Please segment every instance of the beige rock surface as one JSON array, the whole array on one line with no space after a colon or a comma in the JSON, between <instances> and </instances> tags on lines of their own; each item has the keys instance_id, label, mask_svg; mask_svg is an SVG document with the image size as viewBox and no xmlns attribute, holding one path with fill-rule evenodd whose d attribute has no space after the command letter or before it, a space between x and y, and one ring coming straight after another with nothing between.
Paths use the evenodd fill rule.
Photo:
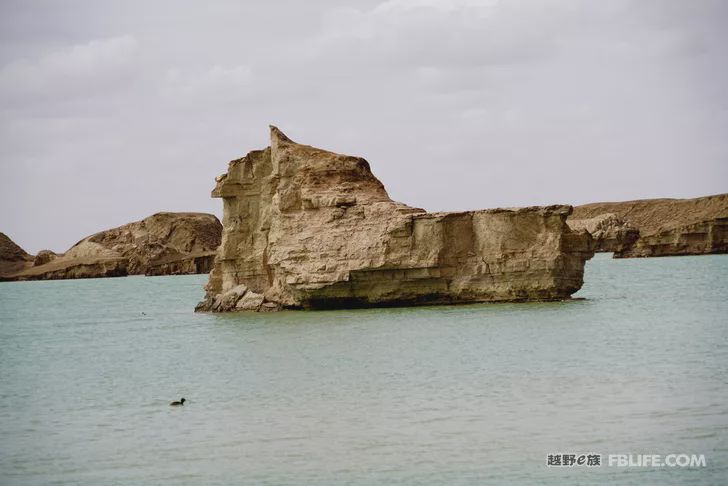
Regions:
<instances>
[{"instance_id":1,"label":"beige rock surface","mask_svg":"<svg viewBox=\"0 0 728 486\"><path fill-rule=\"evenodd\" d=\"M214 215L199 213L158 213L143 220L100 232L83 239L61 256L39 255L38 264L9 276L15 280L26 280L107 277L134 274L162 275L196 273L206 273L210 271L216 250L220 243L222 226Z\"/></svg>"},{"instance_id":2,"label":"beige rock surface","mask_svg":"<svg viewBox=\"0 0 728 486\"><path fill-rule=\"evenodd\" d=\"M728 193L691 199L655 199L602 203L593 203L575 207L569 222L599 217L609 213L616 215L630 225L638 229L640 233L640 238L616 251L614 257L636 257L724 253L728 252Z\"/></svg>"},{"instance_id":3,"label":"beige rock surface","mask_svg":"<svg viewBox=\"0 0 728 486\"><path fill-rule=\"evenodd\" d=\"M250 310L257 311L264 302L264 295L249 291L239 300L235 306L236 310Z\"/></svg>"},{"instance_id":4,"label":"beige rock surface","mask_svg":"<svg viewBox=\"0 0 728 486\"><path fill-rule=\"evenodd\" d=\"M575 219L571 217L567 219L568 225L575 230L586 230L591 234L594 240L594 249L598 252L621 252L626 248L632 246L639 237L639 231L630 224L620 217L612 213L605 213L589 219Z\"/></svg>"},{"instance_id":5,"label":"beige rock surface","mask_svg":"<svg viewBox=\"0 0 728 486\"><path fill-rule=\"evenodd\" d=\"M640 237L635 244L629 246L619 252L615 253L615 257L621 258L669 256L728 253L728 216L676 227Z\"/></svg>"},{"instance_id":6,"label":"beige rock surface","mask_svg":"<svg viewBox=\"0 0 728 486\"><path fill-rule=\"evenodd\" d=\"M212 196L224 199L223 237L207 288L207 297L196 310L229 310L218 305L225 293L243 283L249 291L265 296L260 311L280 308L323 308L562 299L581 288L584 262L592 256L591 238L586 231L571 231L565 221L572 207L558 206L484 210L453 213L430 213L392 201L380 181L374 177L366 160L294 143L276 128L271 126L271 146L230 162L227 173L219 177Z\"/></svg>"},{"instance_id":7,"label":"beige rock surface","mask_svg":"<svg viewBox=\"0 0 728 486\"><path fill-rule=\"evenodd\" d=\"M90 256L79 258L70 258L60 257L48 263L30 268L10 276L9 280L51 280L68 279L114 277L124 276L128 275L126 259L120 258Z\"/></svg>"},{"instance_id":8,"label":"beige rock surface","mask_svg":"<svg viewBox=\"0 0 728 486\"><path fill-rule=\"evenodd\" d=\"M145 275L149 276L172 275L199 274L209 273L213 268L216 251L210 250L189 254L183 254L160 259L149 263L145 270Z\"/></svg>"}]
</instances>

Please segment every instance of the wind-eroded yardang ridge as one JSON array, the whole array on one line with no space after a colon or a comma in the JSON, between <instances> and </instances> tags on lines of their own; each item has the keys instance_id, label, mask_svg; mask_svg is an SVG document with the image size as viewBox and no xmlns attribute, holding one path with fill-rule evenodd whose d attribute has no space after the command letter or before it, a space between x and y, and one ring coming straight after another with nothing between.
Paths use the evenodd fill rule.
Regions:
<instances>
[{"instance_id":1,"label":"wind-eroded yardang ridge","mask_svg":"<svg viewBox=\"0 0 728 486\"><path fill-rule=\"evenodd\" d=\"M223 237L207 288L206 299L198 305L198 310L272 310L282 308L324 308L565 299L582 287L584 262L593 255L590 235L585 231L572 231L565 222L572 209L569 205L443 213L430 213L391 200L381 182L372 173L368 162L362 158L338 154L293 142L275 127L271 127L271 146L230 162L227 173L219 177L212 196L224 199Z\"/></svg>"}]
</instances>

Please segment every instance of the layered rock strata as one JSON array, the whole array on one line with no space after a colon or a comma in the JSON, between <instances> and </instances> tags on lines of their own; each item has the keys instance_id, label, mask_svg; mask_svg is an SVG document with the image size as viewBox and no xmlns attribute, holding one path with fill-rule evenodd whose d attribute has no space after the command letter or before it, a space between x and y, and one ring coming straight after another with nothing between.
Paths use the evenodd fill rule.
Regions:
<instances>
[{"instance_id":1,"label":"layered rock strata","mask_svg":"<svg viewBox=\"0 0 728 486\"><path fill-rule=\"evenodd\" d=\"M728 253L728 217L722 217L663 230L653 234L642 236L633 244L614 254L616 258L672 256Z\"/></svg>"},{"instance_id":2,"label":"layered rock strata","mask_svg":"<svg viewBox=\"0 0 728 486\"><path fill-rule=\"evenodd\" d=\"M586 230L591 234L594 240L594 248L596 252L621 252L625 249L631 247L639 237L640 233L637 229L620 217L612 213L605 213L589 219L577 219L569 218L567 221L571 228L577 230Z\"/></svg>"},{"instance_id":3,"label":"layered rock strata","mask_svg":"<svg viewBox=\"0 0 728 486\"><path fill-rule=\"evenodd\" d=\"M214 215L201 213L165 213L156 214L142 220L97 233L81 240L61 256L45 250L36 255L35 265L5 277L12 280L39 280L108 277L138 274L157 275L208 273L212 267L216 252L221 240L222 225Z\"/></svg>"},{"instance_id":4,"label":"layered rock strata","mask_svg":"<svg viewBox=\"0 0 728 486\"><path fill-rule=\"evenodd\" d=\"M223 237L207 287L207 293L197 311L270 310L281 308L327 308L565 299L582 287L584 262L593 255L591 238L586 231L572 231L565 222L572 209L567 205L444 213L430 213L391 200L381 182L372 173L366 159L342 155L293 142L275 127L271 127L271 146L230 162L227 173L219 176L212 196L224 199Z\"/></svg>"},{"instance_id":5,"label":"layered rock strata","mask_svg":"<svg viewBox=\"0 0 728 486\"><path fill-rule=\"evenodd\" d=\"M613 249L605 247L604 251L614 251L615 258L707 254L718 253L728 253L728 194L717 195L690 199L658 199L603 203L594 203L575 207L574 212L569 220L569 224L579 226L581 221L605 218L609 215L614 215L629 225L639 230L640 237L632 242Z\"/></svg>"}]
</instances>

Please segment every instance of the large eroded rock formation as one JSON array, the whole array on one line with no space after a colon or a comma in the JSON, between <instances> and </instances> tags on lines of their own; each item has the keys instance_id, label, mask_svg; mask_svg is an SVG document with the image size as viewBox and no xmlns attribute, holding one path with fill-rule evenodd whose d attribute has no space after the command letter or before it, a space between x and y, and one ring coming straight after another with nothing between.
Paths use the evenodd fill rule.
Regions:
<instances>
[{"instance_id":1,"label":"large eroded rock formation","mask_svg":"<svg viewBox=\"0 0 728 486\"><path fill-rule=\"evenodd\" d=\"M391 200L381 182L372 173L366 159L338 154L293 142L277 129L271 126L271 146L230 162L227 173L219 177L212 196L224 199L223 238L207 288L207 296L197 309L219 311L240 309L265 310L280 308L323 308L528 300L550 300L567 298L581 287L585 261L593 255L589 233L570 230L565 221L573 208L560 206L484 210L453 213L430 213Z\"/></svg>"},{"instance_id":2,"label":"large eroded rock formation","mask_svg":"<svg viewBox=\"0 0 728 486\"><path fill-rule=\"evenodd\" d=\"M42 251L35 257L35 266L5 277L14 280L37 280L107 277L137 274L158 275L207 273L211 270L215 255L221 239L222 225L214 215L202 213L177 213L163 212L135 222L97 233L81 240L61 256L47 250Z\"/></svg>"},{"instance_id":3,"label":"large eroded rock formation","mask_svg":"<svg viewBox=\"0 0 728 486\"><path fill-rule=\"evenodd\" d=\"M615 248L606 248L602 251L614 251L615 258L728 253L728 194L717 195L690 199L657 199L602 203L593 203L575 207L574 212L569 219L569 224L579 227L583 222L607 217L607 215L615 215L623 222L639 230L639 238ZM617 234L619 227L612 225L612 234Z\"/></svg>"}]
</instances>

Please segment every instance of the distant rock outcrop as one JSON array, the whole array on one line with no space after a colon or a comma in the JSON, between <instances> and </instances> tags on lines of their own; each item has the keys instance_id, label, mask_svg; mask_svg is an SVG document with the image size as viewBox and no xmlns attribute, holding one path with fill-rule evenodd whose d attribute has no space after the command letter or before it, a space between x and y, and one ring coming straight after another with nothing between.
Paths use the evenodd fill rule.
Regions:
<instances>
[{"instance_id":1,"label":"distant rock outcrop","mask_svg":"<svg viewBox=\"0 0 728 486\"><path fill-rule=\"evenodd\" d=\"M199 213L158 213L142 220L97 233L82 240L60 256L44 249L35 259L36 265L9 276L12 280L36 280L122 276L132 274L162 275L200 273L210 272L216 251L221 239L222 225L214 215Z\"/></svg>"},{"instance_id":2,"label":"distant rock outcrop","mask_svg":"<svg viewBox=\"0 0 728 486\"><path fill-rule=\"evenodd\" d=\"M607 249L603 251L614 251L615 258L728 253L728 194L717 195L690 199L654 199L606 203L593 203L575 207L573 213L569 219L569 224L579 226L581 221L604 217L608 214L612 214L639 230L639 238L614 250Z\"/></svg>"},{"instance_id":3,"label":"distant rock outcrop","mask_svg":"<svg viewBox=\"0 0 728 486\"><path fill-rule=\"evenodd\" d=\"M54 260L58 257L58 254L50 250L40 250L36 255L34 259L33 266L40 266L50 262Z\"/></svg>"},{"instance_id":4,"label":"distant rock outcrop","mask_svg":"<svg viewBox=\"0 0 728 486\"><path fill-rule=\"evenodd\" d=\"M622 251L615 253L615 257L620 258L667 256L728 253L728 216L727 216L662 230L656 233L640 237L635 244L628 247Z\"/></svg>"},{"instance_id":5,"label":"distant rock outcrop","mask_svg":"<svg viewBox=\"0 0 728 486\"><path fill-rule=\"evenodd\" d=\"M565 224L572 207L558 206L484 210L453 213L430 213L392 201L381 183L372 173L366 160L294 143L276 128L271 126L271 146L230 162L228 172L219 177L212 196L224 199L223 238L207 288L207 295L196 310L220 311L239 310L274 310L280 308L324 308L565 299L582 287L584 262L593 255L590 235L585 231L573 231Z\"/></svg>"},{"instance_id":6,"label":"distant rock outcrop","mask_svg":"<svg viewBox=\"0 0 728 486\"><path fill-rule=\"evenodd\" d=\"M630 247L639 237L639 231L620 217L612 213L605 213L589 219L578 219L568 218L567 222L572 229L579 230L587 230L592 236L594 240L594 247L596 252L621 252L626 248Z\"/></svg>"},{"instance_id":7,"label":"distant rock outcrop","mask_svg":"<svg viewBox=\"0 0 728 486\"><path fill-rule=\"evenodd\" d=\"M16 273L31 266L33 261L33 256L29 254L14 242L6 235L0 232L0 278Z\"/></svg>"}]
</instances>

